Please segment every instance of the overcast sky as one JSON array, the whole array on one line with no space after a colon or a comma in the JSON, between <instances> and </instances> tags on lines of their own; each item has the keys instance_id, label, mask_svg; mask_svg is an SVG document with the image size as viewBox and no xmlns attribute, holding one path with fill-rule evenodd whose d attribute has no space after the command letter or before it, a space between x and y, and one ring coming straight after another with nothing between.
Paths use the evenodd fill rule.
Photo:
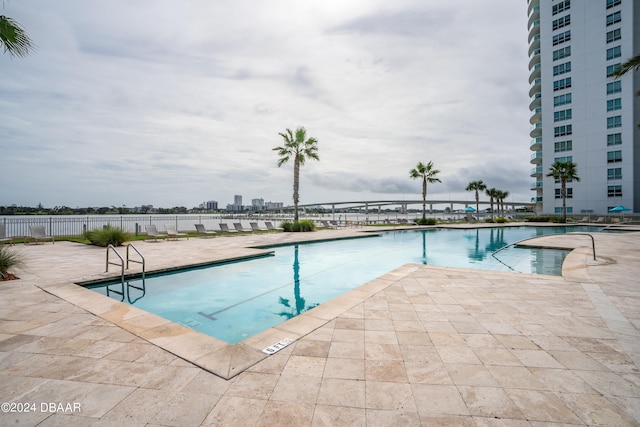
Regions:
<instances>
[{"instance_id":1,"label":"overcast sky","mask_svg":"<svg viewBox=\"0 0 640 427\"><path fill-rule=\"evenodd\" d=\"M488 186L510 191L509 201L530 201L530 171L526 7L525 0L304 0L218 0L214 1L144 0L7 0L0 12L18 21L38 47L35 53L23 59L0 55L0 205L89 206L196 206L207 200L216 200L223 208L239 193L247 205L255 198L292 204L293 164L277 167L277 154L271 149L283 143L278 133L301 126L318 140L320 162L307 162L301 170L300 204L352 200L421 199L421 182L409 179L409 171L420 161L433 161L442 183L429 185L429 199L474 198L463 190L470 181L482 179Z\"/></svg>"}]
</instances>

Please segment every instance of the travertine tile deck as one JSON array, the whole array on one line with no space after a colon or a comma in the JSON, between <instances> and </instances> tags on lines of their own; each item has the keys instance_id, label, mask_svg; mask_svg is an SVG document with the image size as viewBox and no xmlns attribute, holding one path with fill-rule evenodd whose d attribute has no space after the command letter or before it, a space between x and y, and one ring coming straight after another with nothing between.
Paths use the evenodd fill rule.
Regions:
<instances>
[{"instance_id":1,"label":"travertine tile deck","mask_svg":"<svg viewBox=\"0 0 640 427\"><path fill-rule=\"evenodd\" d=\"M72 282L103 276L105 250L64 242L34 246L14 246L27 257L27 268L19 273L21 280L0 283L0 401L22 410L27 402L31 412L0 412L0 425L118 425L331 426L448 425L457 426L640 425L640 233L612 234L599 233L595 235L598 259L593 262L588 237L575 235L542 237L532 244L578 248L566 259L562 277L557 277L413 265L407 265L284 324L233 347L149 314L77 287ZM146 256L149 270L257 253L248 246L289 242L293 239L339 238L360 233L362 229L297 234L280 233L135 244ZM286 336L297 341L268 358L259 350Z\"/></svg>"}]
</instances>

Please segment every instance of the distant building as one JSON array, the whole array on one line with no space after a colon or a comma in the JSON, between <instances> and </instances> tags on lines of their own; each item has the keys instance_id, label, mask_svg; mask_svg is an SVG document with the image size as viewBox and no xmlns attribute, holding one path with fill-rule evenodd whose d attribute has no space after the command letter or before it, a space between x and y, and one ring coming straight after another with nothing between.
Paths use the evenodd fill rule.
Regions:
<instances>
[{"instance_id":1,"label":"distant building","mask_svg":"<svg viewBox=\"0 0 640 427\"><path fill-rule=\"evenodd\" d=\"M234 195L234 203L232 204L228 204L227 206L227 210L230 211L235 212L239 212L245 210L244 206L242 204L242 196L240 195Z\"/></svg>"},{"instance_id":2,"label":"distant building","mask_svg":"<svg viewBox=\"0 0 640 427\"><path fill-rule=\"evenodd\" d=\"M218 202L216 201L208 201L204 203L204 207L206 210L217 211L218 209Z\"/></svg>"},{"instance_id":3,"label":"distant building","mask_svg":"<svg viewBox=\"0 0 640 427\"><path fill-rule=\"evenodd\" d=\"M251 204L251 209L254 210L258 211L260 210L264 210L265 206L264 199L260 198L256 199L252 199Z\"/></svg>"},{"instance_id":4,"label":"distant building","mask_svg":"<svg viewBox=\"0 0 640 427\"><path fill-rule=\"evenodd\" d=\"M640 72L632 70L620 79L612 79L612 74L623 62L640 53L640 2L635 0L577 1L563 0L528 0L529 80L531 139L530 144L534 198L537 211L555 215L563 211L560 183L546 176L554 161L571 161L575 163L580 180L567 183L567 212L571 214L592 213L603 213L620 204L638 213L640 208L640 133L637 127L640 121L640 97L635 95L640 87Z\"/></svg>"},{"instance_id":5,"label":"distant building","mask_svg":"<svg viewBox=\"0 0 640 427\"><path fill-rule=\"evenodd\" d=\"M270 201L265 203L265 209L271 210L282 209L284 206L285 205L281 202L272 202Z\"/></svg>"}]
</instances>

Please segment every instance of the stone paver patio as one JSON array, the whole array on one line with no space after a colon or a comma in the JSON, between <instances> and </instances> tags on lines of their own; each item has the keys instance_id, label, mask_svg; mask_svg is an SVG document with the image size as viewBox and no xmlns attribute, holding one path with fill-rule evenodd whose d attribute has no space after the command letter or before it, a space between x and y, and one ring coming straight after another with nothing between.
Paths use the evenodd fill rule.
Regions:
<instances>
[{"instance_id":1,"label":"stone paver patio","mask_svg":"<svg viewBox=\"0 0 640 427\"><path fill-rule=\"evenodd\" d=\"M598 259L593 261L588 237L577 235L552 236L535 239L531 244L577 248L566 258L561 277L413 265L405 265L330 302L235 346L227 344L72 284L78 281L104 277L105 249L64 242L15 247L28 261L18 280L0 283L0 403L4 401L0 425L79 426L89 425L342 426L533 426L578 425L632 426L640 424L640 233L594 233ZM136 242L151 270L250 255L260 251L249 246L291 242L296 239L336 238L357 235L365 228L304 233L276 233L163 242ZM285 337L296 341L270 357L259 351Z\"/></svg>"}]
</instances>

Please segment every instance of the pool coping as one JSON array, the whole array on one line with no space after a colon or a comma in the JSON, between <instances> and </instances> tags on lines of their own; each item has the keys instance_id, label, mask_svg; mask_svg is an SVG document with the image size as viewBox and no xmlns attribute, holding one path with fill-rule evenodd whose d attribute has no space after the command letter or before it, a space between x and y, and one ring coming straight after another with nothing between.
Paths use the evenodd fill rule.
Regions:
<instances>
[{"instance_id":1,"label":"pool coping","mask_svg":"<svg viewBox=\"0 0 640 427\"><path fill-rule=\"evenodd\" d=\"M295 341L321 327L421 267L454 271L468 271L474 269L416 264L406 264L295 317L235 344L231 344L186 327L159 316L93 291L77 283L95 282L97 280L67 281L39 286L43 290L120 327L141 338L197 366L226 380L230 379L269 356L263 350L283 340ZM563 247L572 250L563 263L562 277L586 274L587 265L583 262L584 248ZM556 277L537 274L495 271L493 273L511 276ZM209 263L198 263L198 266L232 261L259 256L254 253L245 257L238 256ZM559 244L543 244L534 241L530 246L558 248ZM190 264L177 267L153 270L157 272L188 268ZM305 240L286 244L322 242L322 240ZM323 240L337 240L354 238L350 236ZM548 236L539 236L525 241L542 239ZM257 249L261 246L249 245L246 249ZM98 280L115 277L105 277L103 273ZM278 245L261 245L266 248ZM574 251L576 256L570 258ZM566 269L567 258L569 262Z\"/></svg>"}]
</instances>

